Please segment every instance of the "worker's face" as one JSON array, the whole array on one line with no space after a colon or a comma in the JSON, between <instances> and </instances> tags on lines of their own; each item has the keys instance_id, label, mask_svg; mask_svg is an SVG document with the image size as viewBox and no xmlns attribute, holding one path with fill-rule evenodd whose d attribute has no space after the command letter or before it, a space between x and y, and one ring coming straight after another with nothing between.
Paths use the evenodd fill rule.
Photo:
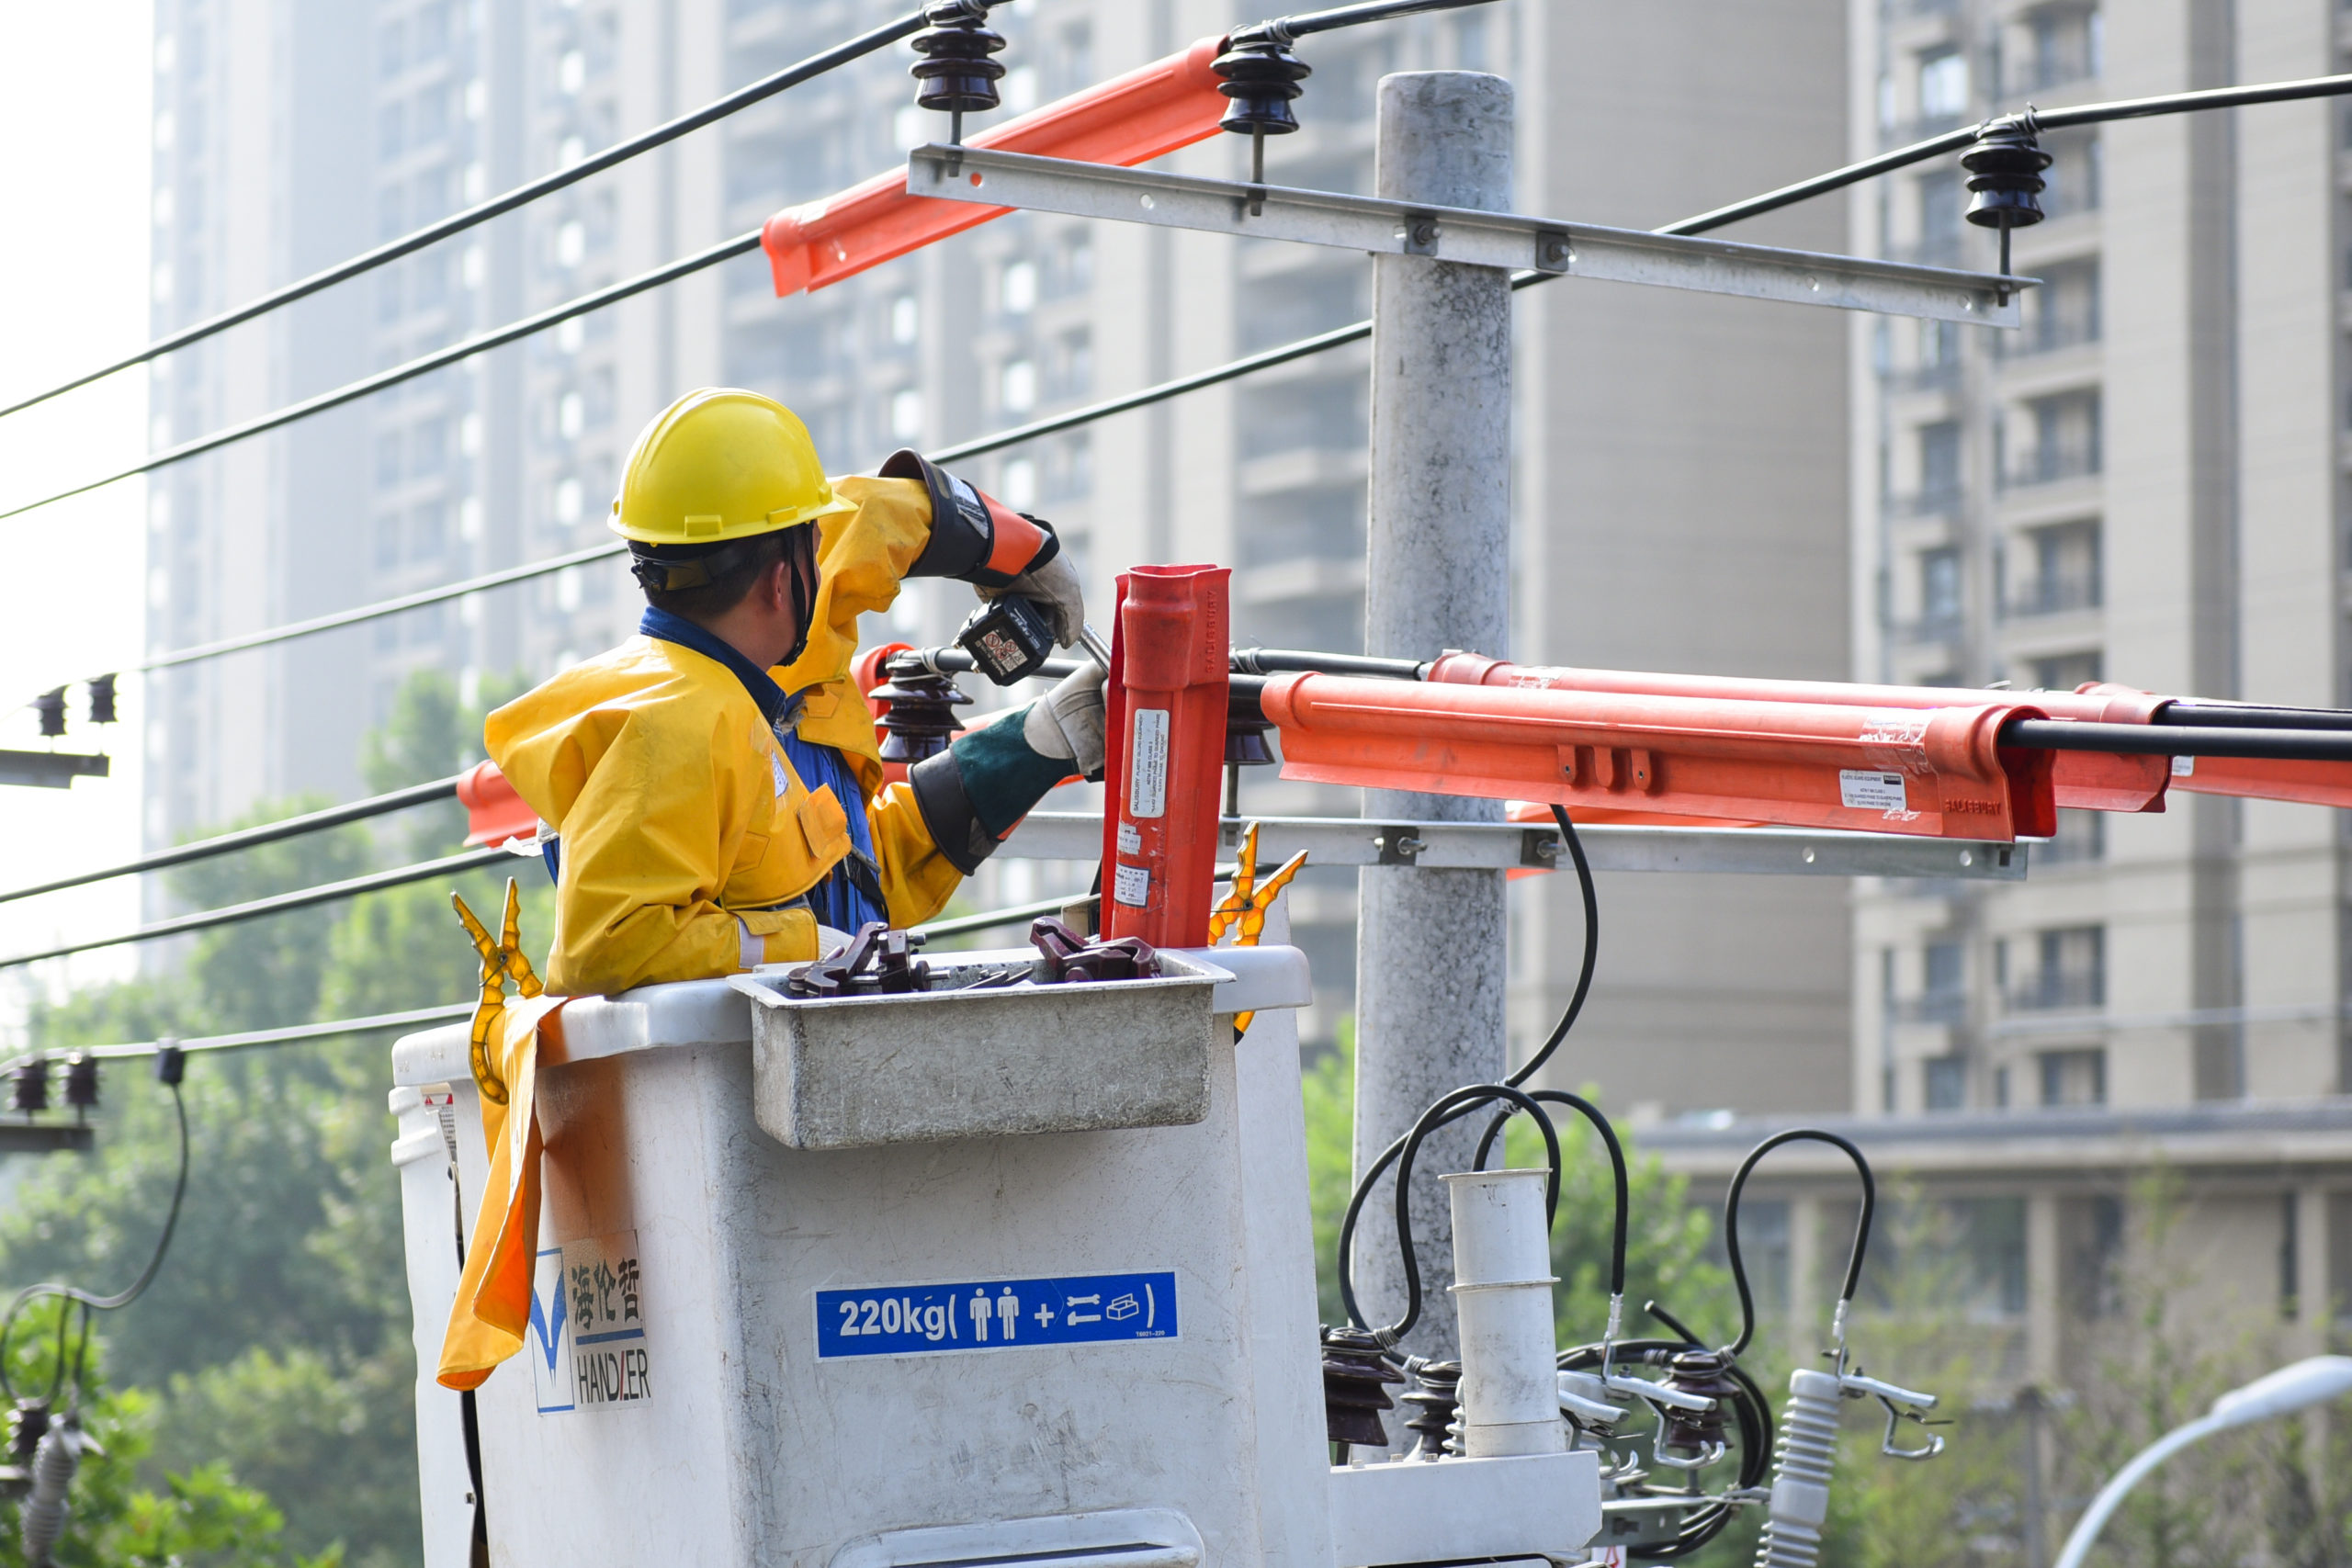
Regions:
<instances>
[{"instance_id":1,"label":"worker's face","mask_svg":"<svg viewBox=\"0 0 2352 1568\"><path fill-rule=\"evenodd\" d=\"M788 619L790 649L778 663L790 664L804 651L813 622L818 579L814 547L816 528L805 525L786 531L784 557L771 581L770 590L776 614Z\"/></svg>"}]
</instances>

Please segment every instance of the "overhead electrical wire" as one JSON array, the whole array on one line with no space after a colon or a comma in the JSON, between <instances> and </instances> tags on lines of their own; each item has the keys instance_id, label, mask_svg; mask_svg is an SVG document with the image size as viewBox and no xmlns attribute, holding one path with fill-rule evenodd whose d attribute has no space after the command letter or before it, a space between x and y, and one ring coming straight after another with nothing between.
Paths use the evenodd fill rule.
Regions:
<instances>
[{"instance_id":1,"label":"overhead electrical wire","mask_svg":"<svg viewBox=\"0 0 2352 1568\"><path fill-rule=\"evenodd\" d=\"M502 847L478 849L417 864L383 871L162 920L130 931L60 944L47 949L0 958L0 970L109 946L158 940L314 906L445 875L452 875L514 858Z\"/></svg>"},{"instance_id":2,"label":"overhead electrical wire","mask_svg":"<svg viewBox=\"0 0 2352 1568\"><path fill-rule=\"evenodd\" d=\"M921 8L778 71L711 103L571 164L239 306L159 339L136 352L0 409L2 418L122 370L146 363L401 258L585 179L908 37L925 25Z\"/></svg>"},{"instance_id":3,"label":"overhead electrical wire","mask_svg":"<svg viewBox=\"0 0 2352 1568\"><path fill-rule=\"evenodd\" d=\"M120 876L153 872L243 850L455 796L461 774L187 843L127 863L41 884L0 892L0 904Z\"/></svg>"},{"instance_id":4,"label":"overhead electrical wire","mask_svg":"<svg viewBox=\"0 0 2352 1568\"><path fill-rule=\"evenodd\" d=\"M1 521L154 470L283 426L430 373L758 249L761 231L754 230L636 276L347 384L167 448L108 474L1 511Z\"/></svg>"},{"instance_id":5,"label":"overhead electrical wire","mask_svg":"<svg viewBox=\"0 0 2352 1568\"><path fill-rule=\"evenodd\" d=\"M1374 322L1366 319L1229 361L1226 364L943 448L930 455L934 461L949 462L1001 450L1371 338ZM289 625L181 649L120 667L127 671L162 669L311 635L616 557L626 547L615 542ZM1967 146L1982 129L1973 127L1931 138L1770 192L1660 227L1659 234L1692 235L1761 215ZM2036 126L2048 129L2202 109L2352 94L2352 74L2324 78L2118 101L2033 114ZM503 330L522 336L596 306L575 301L581 311L565 306ZM1564 275L1525 271L1511 276L1514 291ZM425 374L427 368L396 367L386 375ZM447 352L458 357L477 350L461 344ZM169 452L150 458L150 467L173 459ZM96 482L100 484L146 469L141 467ZM755 235L727 243L755 247ZM641 277L621 287L650 288Z\"/></svg>"},{"instance_id":6,"label":"overhead electrical wire","mask_svg":"<svg viewBox=\"0 0 2352 1568\"><path fill-rule=\"evenodd\" d=\"M2108 102L2042 113L2034 110L1992 118L1974 129L1948 132L1803 182L1652 231L1661 234L1690 236L1811 198L1970 144L1986 126L2019 120L2040 129L2060 129L2121 119L2352 94L2351 74ZM756 231L637 276L328 392L167 449L104 477L1 511L1 521L271 430L562 322L759 247ZM1365 320L1254 358L1278 363L1369 336L1373 324ZM1564 275L1529 271L1512 275L1514 289ZM1188 380L1202 387L1227 378L1213 372ZM1134 400L1113 400L1129 408L1158 399L1137 394ZM1011 445L1011 435L982 440ZM973 442L972 452L996 449ZM1049 432L1039 427L1019 440Z\"/></svg>"}]
</instances>

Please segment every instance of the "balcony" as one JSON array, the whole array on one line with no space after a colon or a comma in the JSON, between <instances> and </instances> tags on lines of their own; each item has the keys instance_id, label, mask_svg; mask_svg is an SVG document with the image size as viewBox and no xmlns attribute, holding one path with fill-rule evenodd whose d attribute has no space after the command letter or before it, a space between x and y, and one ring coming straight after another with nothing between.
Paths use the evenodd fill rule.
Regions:
<instances>
[{"instance_id":1,"label":"balcony","mask_svg":"<svg viewBox=\"0 0 2352 1568\"><path fill-rule=\"evenodd\" d=\"M1906 647L1956 642L1962 637L1964 626L1963 618L1957 610L1923 615L1915 619L1894 622L1890 628L1893 640Z\"/></svg>"},{"instance_id":2,"label":"balcony","mask_svg":"<svg viewBox=\"0 0 2352 1568\"><path fill-rule=\"evenodd\" d=\"M2028 454L2002 476L2002 489L2007 491L2057 483L2069 479L2098 475L2103 469L2099 452L2086 447L2041 448Z\"/></svg>"},{"instance_id":3,"label":"balcony","mask_svg":"<svg viewBox=\"0 0 2352 1568\"><path fill-rule=\"evenodd\" d=\"M1964 992L1957 990L1928 991L1919 996L1895 998L1893 1004L1894 1020L1896 1023L1951 1027L1964 1022L1967 1015L1967 998Z\"/></svg>"},{"instance_id":4,"label":"balcony","mask_svg":"<svg viewBox=\"0 0 2352 1568\"><path fill-rule=\"evenodd\" d=\"M1962 492L1958 485L1927 487L1916 492L1888 495L1883 499L1883 505L1885 516L1896 520L1942 517L1951 514L1959 509Z\"/></svg>"},{"instance_id":5,"label":"balcony","mask_svg":"<svg viewBox=\"0 0 2352 1568\"><path fill-rule=\"evenodd\" d=\"M2103 975L2068 972L2041 973L2007 990L2004 998L2007 1010L2014 1012L2057 1012L2095 1010L2104 1005Z\"/></svg>"},{"instance_id":6,"label":"balcony","mask_svg":"<svg viewBox=\"0 0 2352 1568\"><path fill-rule=\"evenodd\" d=\"M2005 361L2026 359L2098 342L2102 338L2099 323L2095 320L2043 317L2029 323L2012 334L1996 334L1995 354Z\"/></svg>"},{"instance_id":7,"label":"balcony","mask_svg":"<svg viewBox=\"0 0 2352 1568\"><path fill-rule=\"evenodd\" d=\"M1918 394L1953 391L1958 389L1961 379L1961 367L1957 358L1929 365L1889 369L1883 373L1883 384L1891 394Z\"/></svg>"},{"instance_id":8,"label":"balcony","mask_svg":"<svg viewBox=\"0 0 2352 1568\"><path fill-rule=\"evenodd\" d=\"M2102 585L2098 574L2083 573L2041 578L2020 584L2008 598L2005 611L2009 617L2018 618L2059 615L2098 606L2104 602Z\"/></svg>"}]
</instances>

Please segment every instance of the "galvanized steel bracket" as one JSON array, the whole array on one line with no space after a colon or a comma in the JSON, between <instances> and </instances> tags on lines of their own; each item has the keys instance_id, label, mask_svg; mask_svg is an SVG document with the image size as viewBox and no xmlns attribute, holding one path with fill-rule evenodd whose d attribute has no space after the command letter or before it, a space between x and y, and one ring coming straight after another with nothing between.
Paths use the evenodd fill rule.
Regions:
<instances>
[{"instance_id":1,"label":"galvanized steel bracket","mask_svg":"<svg viewBox=\"0 0 2352 1568\"><path fill-rule=\"evenodd\" d=\"M970 147L925 146L910 151L906 189L913 195L988 206L1040 210L1476 265L2009 328L2019 324L2018 293L2039 280L1693 237L1564 223L1555 220L1225 180Z\"/></svg>"}]
</instances>

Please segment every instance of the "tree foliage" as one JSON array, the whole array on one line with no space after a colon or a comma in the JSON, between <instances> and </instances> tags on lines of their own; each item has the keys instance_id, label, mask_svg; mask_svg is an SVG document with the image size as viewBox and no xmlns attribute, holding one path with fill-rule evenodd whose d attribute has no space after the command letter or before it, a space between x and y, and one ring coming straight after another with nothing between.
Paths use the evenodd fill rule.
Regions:
<instances>
[{"instance_id":1,"label":"tree foliage","mask_svg":"<svg viewBox=\"0 0 2352 1568\"><path fill-rule=\"evenodd\" d=\"M185 1086L191 1139L188 1198L165 1266L145 1298L97 1325L119 1393L105 1407L128 1435L107 1465L86 1469L75 1490L74 1551L107 1542L105 1561L278 1564L296 1553L379 1568L418 1561L412 1350L397 1180L385 1154L395 1130L385 1108L387 1036L378 1034L245 1053L206 1053L191 1059ZM494 908L504 878L484 872L203 932L171 969L79 994L31 1021L36 1047L209 1034L386 1012L466 999L477 962L448 906L453 886L479 908ZM169 1094L126 1063L107 1073L96 1155L48 1157L23 1172L0 1223L0 1280L62 1280L116 1290L146 1260L168 1201L178 1157ZM187 908L212 908L453 852L465 833L463 810L449 802L192 864L171 874L172 893ZM368 735L362 762L368 787L379 793L457 773L479 756L480 714L461 705L447 677L427 671L403 686L387 725ZM533 865L516 861L534 894L524 930L544 944L552 902ZM277 819L324 803L301 798L268 804L220 829Z\"/></svg>"}]
</instances>

